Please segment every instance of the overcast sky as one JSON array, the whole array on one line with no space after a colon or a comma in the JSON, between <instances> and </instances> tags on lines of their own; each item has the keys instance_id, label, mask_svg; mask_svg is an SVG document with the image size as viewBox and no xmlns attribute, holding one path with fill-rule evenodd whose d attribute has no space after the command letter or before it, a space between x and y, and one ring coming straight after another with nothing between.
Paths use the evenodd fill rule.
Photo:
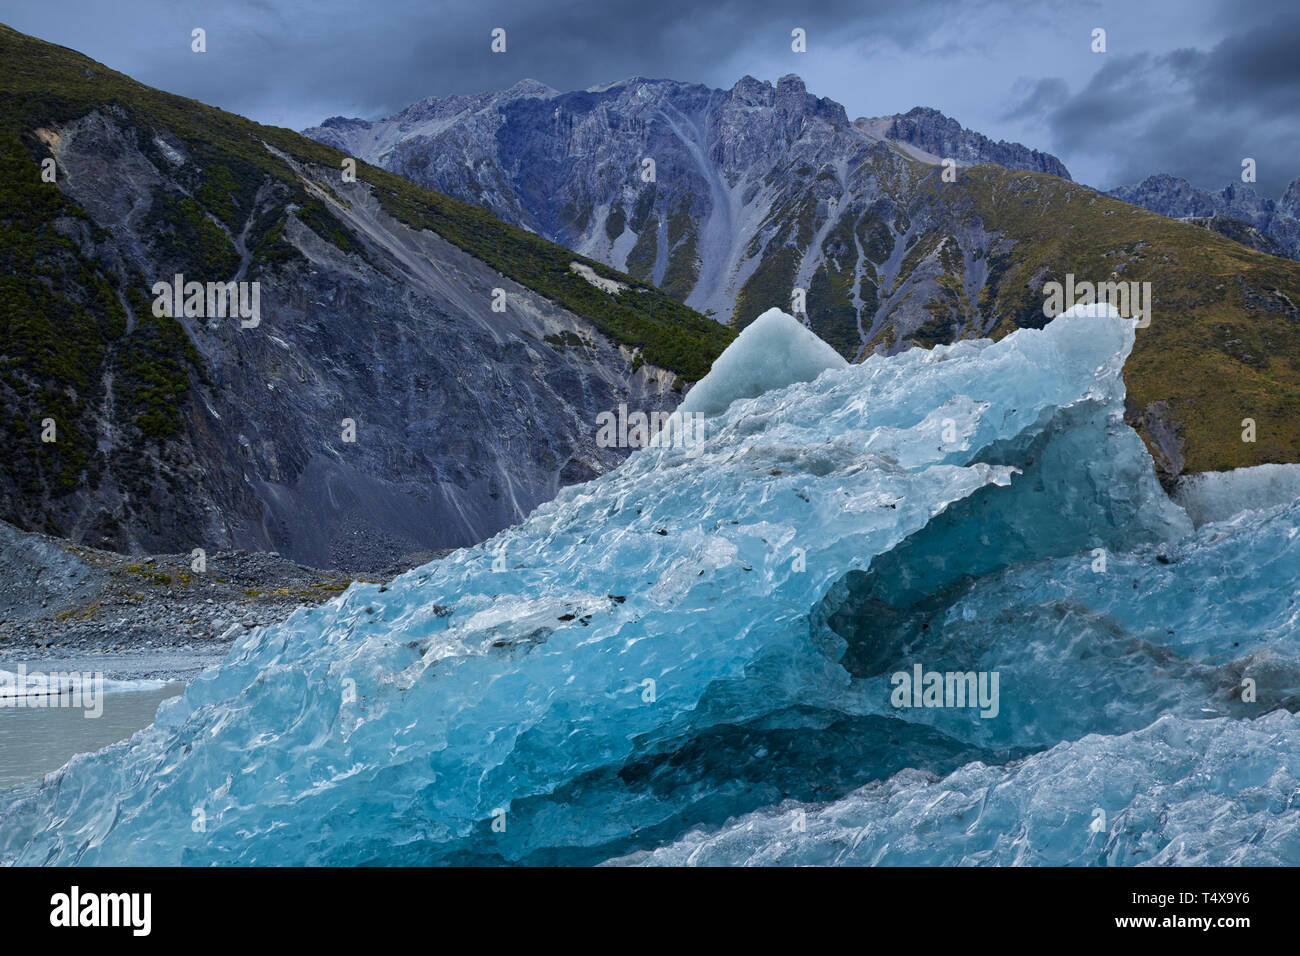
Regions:
<instances>
[{"instance_id":1,"label":"overcast sky","mask_svg":"<svg viewBox=\"0 0 1300 956\"><path fill-rule=\"evenodd\" d=\"M957 3L950 0L515 0L0 0L0 22L77 50L153 86L186 95L265 122L300 129L336 114L377 119L424 97L502 89L528 76L561 90L580 89L632 76L680 79L729 89L744 73L772 81L789 72L802 75L810 91L843 103L851 118L901 112L917 105L933 106L984 134L1056 153L1079 181L1105 189L1167 171L1208 189L1239 180L1243 156L1257 159L1260 194L1275 197L1300 171L1300 2L1296 0L1019 0ZM790 35L797 26L807 31L807 53L792 53ZM192 28L207 30L207 53L190 52ZM490 32L506 29L506 53L490 52ZM1091 51L1093 28L1106 30L1106 53Z\"/></svg>"}]
</instances>

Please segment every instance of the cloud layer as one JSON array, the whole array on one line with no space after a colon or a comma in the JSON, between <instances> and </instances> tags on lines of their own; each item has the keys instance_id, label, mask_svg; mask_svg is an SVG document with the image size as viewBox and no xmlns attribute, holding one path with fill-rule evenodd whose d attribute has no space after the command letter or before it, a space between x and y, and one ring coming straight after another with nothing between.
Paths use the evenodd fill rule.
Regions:
<instances>
[{"instance_id":1,"label":"cloud layer","mask_svg":"<svg viewBox=\"0 0 1300 956\"><path fill-rule=\"evenodd\" d=\"M1068 154L1067 164L1084 157L1105 163L1111 183L1133 183L1152 173L1169 171L1203 187L1217 187L1239 178L1243 159L1254 158L1258 165L1258 192L1276 197L1300 172L1300 13L1300 9L1254 9L1261 21L1240 27L1206 50L1184 47L1163 53L1143 52L1108 54L1099 69L1073 92L1062 77L1046 77L1035 81L1022 101L1003 116L1027 125L1039 121L1047 131L1051 147Z\"/></svg>"},{"instance_id":2,"label":"cloud layer","mask_svg":"<svg viewBox=\"0 0 1300 956\"><path fill-rule=\"evenodd\" d=\"M523 5L514 0L394 0L361 4L346 0L236 0L214 7L189 0L123 0L109 5L94 0L6 0L0 19L18 29L79 50L143 81L276 125L304 128L330 115L386 116L424 97L502 89L527 76L561 89L580 89L636 75L679 79L728 88L745 72L766 79L798 72L814 93L841 101L852 116L902 112L915 105L935 106L981 133L1056 152L1079 180L1107 189L1165 171L1215 189L1237 178L1243 156L1258 160L1260 192L1276 196L1300 171L1300 14L1292 0L1265 0L1247 5L1223 0L1152 0L1148 3L992 0L976 7L951 0L805 0L798 4L775 0L545 0ZM190 31L197 26L207 31L207 53L190 52ZM790 33L797 26L807 33L807 53L790 50ZM507 52L491 53L491 30L507 29ZM1091 31L1107 29L1108 52L1091 52Z\"/></svg>"}]
</instances>

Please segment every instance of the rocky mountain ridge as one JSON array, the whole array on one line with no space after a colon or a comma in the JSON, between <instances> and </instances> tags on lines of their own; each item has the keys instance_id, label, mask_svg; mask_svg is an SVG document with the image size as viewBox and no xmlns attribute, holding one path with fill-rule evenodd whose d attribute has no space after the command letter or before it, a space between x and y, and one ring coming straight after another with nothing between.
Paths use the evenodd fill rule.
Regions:
<instances>
[{"instance_id":1,"label":"rocky mountain ridge","mask_svg":"<svg viewBox=\"0 0 1300 956\"><path fill-rule=\"evenodd\" d=\"M787 76L772 84L746 76L730 90L642 77L568 94L527 82L502 93L425 101L379 124L335 120L307 133L426 186L447 192L652 284L691 307L733 327L742 327L776 303L802 315L815 332L848 359L1040 326L1048 321L1046 287L1050 282L1124 282L1127 289L1150 290L1153 317L1127 364L1131 423L1143 434L1167 483L1185 472L1300 459L1300 268L1197 225L1164 218L1065 179L1059 161L1023 148L993 143L930 110L852 123L839 103L809 93L798 76ZM1268 421L1267 438L1242 441L1245 420ZM946 176L943 158L957 161Z\"/></svg>"},{"instance_id":2,"label":"rocky mountain ridge","mask_svg":"<svg viewBox=\"0 0 1300 956\"><path fill-rule=\"evenodd\" d=\"M1044 173L1068 180L1072 179L1063 162L1054 156L1020 144L993 140L975 131L966 129L957 121L930 107L916 107L903 114L857 122L872 130L880 130L879 135L890 141L909 144L936 158L951 158L961 165L992 163L1011 169L1020 169Z\"/></svg>"},{"instance_id":3,"label":"rocky mountain ridge","mask_svg":"<svg viewBox=\"0 0 1300 956\"><path fill-rule=\"evenodd\" d=\"M1216 192L1197 188L1183 179L1166 174L1156 174L1137 184L1109 190L1108 195L1168 217L1193 222L1263 252L1300 260L1300 177L1291 182L1278 200L1258 196L1252 186L1235 182Z\"/></svg>"},{"instance_id":4,"label":"rocky mountain ridge","mask_svg":"<svg viewBox=\"0 0 1300 956\"><path fill-rule=\"evenodd\" d=\"M528 79L500 93L427 99L376 123L335 116L304 134L433 189L471 201L499 216L655 284L693 308L724 321L747 321L772 303L761 299L767 252L785 244L781 221L830 215L809 205L842 200L846 188L880 197L877 175L858 185L846 181L863 166L892 178L898 158L937 163L949 157L962 166L996 162L1009 167L1069 176L1059 159L1016 144L994 142L931 109L919 108L898 116L850 121L841 104L809 93L800 77L788 75L771 84L745 75L728 91L668 80L637 78L565 94Z\"/></svg>"}]
</instances>

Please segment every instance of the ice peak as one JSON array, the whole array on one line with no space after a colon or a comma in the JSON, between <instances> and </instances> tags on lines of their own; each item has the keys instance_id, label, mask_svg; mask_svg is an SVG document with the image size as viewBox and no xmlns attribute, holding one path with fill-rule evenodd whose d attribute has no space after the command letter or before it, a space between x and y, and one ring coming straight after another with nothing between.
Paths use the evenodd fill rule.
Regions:
<instances>
[{"instance_id":1,"label":"ice peak","mask_svg":"<svg viewBox=\"0 0 1300 956\"><path fill-rule=\"evenodd\" d=\"M748 325L715 361L710 372L691 389L681 407L683 413L700 412L710 416L723 412L735 401L759 396L767 391L800 382L814 381L824 370L846 367L849 363L830 346L792 316L775 307L765 312Z\"/></svg>"}]
</instances>

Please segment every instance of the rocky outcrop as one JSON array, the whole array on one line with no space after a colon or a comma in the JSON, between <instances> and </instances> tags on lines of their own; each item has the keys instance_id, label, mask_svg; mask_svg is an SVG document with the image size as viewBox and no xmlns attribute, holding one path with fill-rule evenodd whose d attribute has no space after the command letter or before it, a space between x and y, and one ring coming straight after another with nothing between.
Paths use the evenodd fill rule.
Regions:
<instances>
[{"instance_id":1,"label":"rocky outcrop","mask_svg":"<svg viewBox=\"0 0 1300 956\"><path fill-rule=\"evenodd\" d=\"M936 157L951 158L961 165L992 163L1008 168L1041 172L1067 180L1071 178L1067 168L1057 157L1019 144L993 140L977 132L965 129L959 122L930 107L916 107L906 113L884 118L889 121L883 134L886 138L911 145Z\"/></svg>"},{"instance_id":2,"label":"rocky outcrop","mask_svg":"<svg viewBox=\"0 0 1300 956\"><path fill-rule=\"evenodd\" d=\"M555 493L564 475L594 475L618 463L625 451L596 447L596 415L623 402L650 410L670 409L676 402L671 376L647 364L633 372L629 355L604 339L590 323L501 275L433 233L408 228L384 212L365 185L337 183L318 193L356 245L347 253L290 216L284 236L302 258L260 274L262 321L253 329L232 320L182 320L202 367L184 410L188 424L162 473L184 485L184 512L142 504L111 475L67 505L79 513L129 514L127 550L182 549L185 545L273 550L320 567L381 562L408 552L473 543L518 520ZM177 265L155 257L143 228L153 193L175 187L168 175L128 145L129 131L99 113L61 129L55 158L67 174L64 188L110 235L99 252L146 277L171 276ZM556 350L546 339L569 334L585 346ZM325 170L297 167L304 184L327 180ZM493 289L504 290L505 311L493 311ZM100 427L117 453L112 421Z\"/></svg>"},{"instance_id":3,"label":"rocky outcrop","mask_svg":"<svg viewBox=\"0 0 1300 956\"><path fill-rule=\"evenodd\" d=\"M187 679L224 656L233 642L255 627L281 621L301 606L319 604L342 593L356 580L387 580L410 567L408 563L348 573L303 567L277 554L237 550L207 553L199 571L190 553L132 556L75 545L63 539L23 531L0 521L0 670L11 670L37 655L64 658L91 654L109 679L148 677ZM106 655L143 650L150 660L119 660ZM420 561L440 556L432 553L418 556Z\"/></svg>"}]
</instances>

